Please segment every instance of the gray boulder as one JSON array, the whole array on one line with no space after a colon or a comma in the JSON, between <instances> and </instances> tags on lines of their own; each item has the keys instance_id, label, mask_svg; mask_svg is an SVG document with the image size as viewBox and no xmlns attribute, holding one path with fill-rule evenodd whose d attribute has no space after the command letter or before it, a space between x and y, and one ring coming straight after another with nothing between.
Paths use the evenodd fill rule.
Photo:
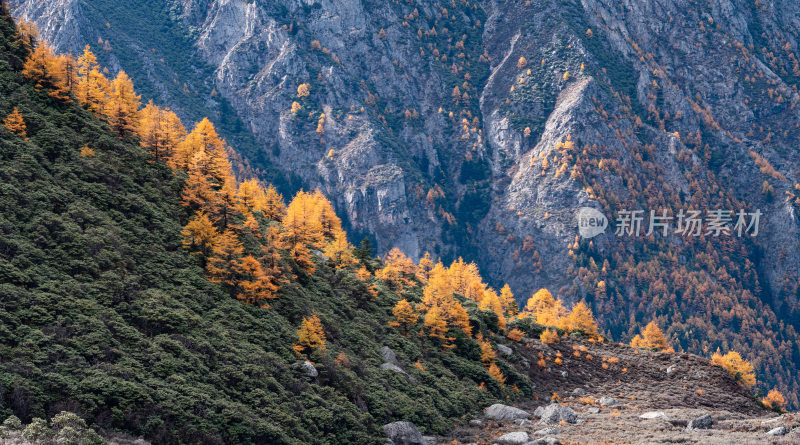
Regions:
<instances>
[{"instance_id":1,"label":"gray boulder","mask_svg":"<svg viewBox=\"0 0 800 445\"><path fill-rule=\"evenodd\" d=\"M602 406L606 406L611 407L616 406L619 404L617 400L611 397L605 397L605 396L600 398L599 403Z\"/></svg>"},{"instance_id":2,"label":"gray boulder","mask_svg":"<svg viewBox=\"0 0 800 445\"><path fill-rule=\"evenodd\" d=\"M549 424L553 424L558 423L563 420L569 423L576 423L578 419L576 412L571 408L555 403L548 406L543 410L540 423Z\"/></svg>"},{"instance_id":3,"label":"gray boulder","mask_svg":"<svg viewBox=\"0 0 800 445\"><path fill-rule=\"evenodd\" d=\"M382 357L385 362L393 363L397 363L397 358L395 353L392 349L387 346L383 346L380 351Z\"/></svg>"},{"instance_id":4,"label":"gray boulder","mask_svg":"<svg viewBox=\"0 0 800 445\"><path fill-rule=\"evenodd\" d=\"M536 408L533 414L536 418L541 418L542 415L544 411L544 406L540 406Z\"/></svg>"},{"instance_id":5,"label":"gray boulder","mask_svg":"<svg viewBox=\"0 0 800 445\"><path fill-rule=\"evenodd\" d=\"M383 426L383 431L391 442L395 445L428 445L421 433L413 423L405 421L396 421Z\"/></svg>"},{"instance_id":6,"label":"gray boulder","mask_svg":"<svg viewBox=\"0 0 800 445\"><path fill-rule=\"evenodd\" d=\"M781 436L785 435L788 431L786 427L784 426L779 426L767 432L767 435L772 436Z\"/></svg>"},{"instance_id":7,"label":"gray boulder","mask_svg":"<svg viewBox=\"0 0 800 445\"><path fill-rule=\"evenodd\" d=\"M709 429L713 426L713 422L712 417L708 414L704 414L706 415L701 416L690 421L687 426L686 430L690 431L698 429Z\"/></svg>"},{"instance_id":8,"label":"gray boulder","mask_svg":"<svg viewBox=\"0 0 800 445\"><path fill-rule=\"evenodd\" d=\"M504 355L509 356L513 354L513 350L511 348L501 344L497 344L497 349L500 353Z\"/></svg>"},{"instance_id":9,"label":"gray boulder","mask_svg":"<svg viewBox=\"0 0 800 445\"><path fill-rule=\"evenodd\" d=\"M641 415L638 417L641 419L649 420L650 419L663 419L668 420L667 416L664 412L660 411L651 411L653 412L648 412Z\"/></svg>"},{"instance_id":10,"label":"gray boulder","mask_svg":"<svg viewBox=\"0 0 800 445\"><path fill-rule=\"evenodd\" d=\"M557 435L560 431L558 427L554 426L550 426L536 431L535 432L534 434L538 436Z\"/></svg>"},{"instance_id":11,"label":"gray boulder","mask_svg":"<svg viewBox=\"0 0 800 445\"><path fill-rule=\"evenodd\" d=\"M530 442L531 438L527 432L512 432L503 435L496 439L494 443L505 445L521 445Z\"/></svg>"},{"instance_id":12,"label":"gray boulder","mask_svg":"<svg viewBox=\"0 0 800 445\"><path fill-rule=\"evenodd\" d=\"M315 367L310 361L307 360L296 364L296 367L304 372L306 376L312 378L316 378L319 374L318 370Z\"/></svg>"},{"instance_id":13,"label":"gray boulder","mask_svg":"<svg viewBox=\"0 0 800 445\"><path fill-rule=\"evenodd\" d=\"M397 365L396 364L387 362L388 363L383 363L380 367L381 370L387 370L403 374L405 375L406 373L402 368Z\"/></svg>"},{"instance_id":14,"label":"gray boulder","mask_svg":"<svg viewBox=\"0 0 800 445\"><path fill-rule=\"evenodd\" d=\"M557 438L553 437L544 437L532 442L530 442L525 445L558 445L561 443L560 442Z\"/></svg>"},{"instance_id":15,"label":"gray boulder","mask_svg":"<svg viewBox=\"0 0 800 445\"><path fill-rule=\"evenodd\" d=\"M493 404L485 410L484 414L486 418L495 420L506 421L512 421L518 419L526 419L531 417L531 414L523 410L513 407L501 404Z\"/></svg>"}]
</instances>

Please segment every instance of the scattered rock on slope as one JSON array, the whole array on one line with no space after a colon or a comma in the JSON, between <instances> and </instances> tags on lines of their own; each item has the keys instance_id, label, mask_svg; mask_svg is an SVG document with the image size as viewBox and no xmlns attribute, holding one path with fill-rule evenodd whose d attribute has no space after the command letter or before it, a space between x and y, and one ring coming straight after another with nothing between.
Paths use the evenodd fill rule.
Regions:
<instances>
[{"instance_id":1,"label":"scattered rock on slope","mask_svg":"<svg viewBox=\"0 0 800 445\"><path fill-rule=\"evenodd\" d=\"M426 445L426 442L421 433L413 423L406 421L396 421L383 426L383 430L393 445Z\"/></svg>"},{"instance_id":2,"label":"scattered rock on slope","mask_svg":"<svg viewBox=\"0 0 800 445\"><path fill-rule=\"evenodd\" d=\"M501 404L493 404L485 410L485 417L490 419L504 421L512 421L518 419L526 419L531 417L531 414L526 411L513 407Z\"/></svg>"}]
</instances>

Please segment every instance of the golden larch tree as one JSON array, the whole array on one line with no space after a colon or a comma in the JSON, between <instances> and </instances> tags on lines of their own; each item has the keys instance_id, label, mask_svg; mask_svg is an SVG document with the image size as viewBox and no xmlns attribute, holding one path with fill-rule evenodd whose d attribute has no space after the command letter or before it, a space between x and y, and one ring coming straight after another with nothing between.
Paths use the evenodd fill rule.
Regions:
<instances>
[{"instance_id":1,"label":"golden larch tree","mask_svg":"<svg viewBox=\"0 0 800 445\"><path fill-rule=\"evenodd\" d=\"M580 301L573 306L572 309L567 317L567 330L572 331L581 331L587 334L597 334L598 330L592 311L584 301Z\"/></svg>"},{"instance_id":2,"label":"golden larch tree","mask_svg":"<svg viewBox=\"0 0 800 445\"><path fill-rule=\"evenodd\" d=\"M756 380L753 365L748 361L743 359L739 353L735 351L730 351L723 356L718 349L712 356L711 363L725 369L746 387L749 388L755 385Z\"/></svg>"},{"instance_id":3,"label":"golden larch tree","mask_svg":"<svg viewBox=\"0 0 800 445\"><path fill-rule=\"evenodd\" d=\"M199 212L192 217L182 231L183 243L183 247L201 255L205 259L211 254L213 246L216 244L219 234L209 218L205 213Z\"/></svg>"},{"instance_id":4,"label":"golden larch tree","mask_svg":"<svg viewBox=\"0 0 800 445\"><path fill-rule=\"evenodd\" d=\"M280 283L276 274L274 274L272 269L264 267L260 261L251 255L245 255L238 263L237 267L238 271L241 275L241 279L238 283L239 291L236 295L237 299L241 300L249 304L257 304L264 308L268 308L269 304L265 301L275 298L280 287Z\"/></svg>"},{"instance_id":5,"label":"golden larch tree","mask_svg":"<svg viewBox=\"0 0 800 445\"><path fill-rule=\"evenodd\" d=\"M288 206L282 220L281 241L287 248L292 259L309 274L313 274L315 267L311 257L310 249L320 249L325 247L325 239L318 209L318 204L313 194L301 190L295 196Z\"/></svg>"},{"instance_id":6,"label":"golden larch tree","mask_svg":"<svg viewBox=\"0 0 800 445\"><path fill-rule=\"evenodd\" d=\"M479 333L476 337L476 341L477 341L480 347L481 353L480 358L483 363L488 365L489 363L493 362L496 357L496 353L493 347L489 341L484 338L482 334Z\"/></svg>"},{"instance_id":7,"label":"golden larch tree","mask_svg":"<svg viewBox=\"0 0 800 445\"><path fill-rule=\"evenodd\" d=\"M141 104L140 99L142 97L136 94L132 81L124 71L120 71L113 81L110 82L106 101L103 105L101 112L106 118L112 130L122 137L134 134L138 128L138 111Z\"/></svg>"},{"instance_id":8,"label":"golden larch tree","mask_svg":"<svg viewBox=\"0 0 800 445\"><path fill-rule=\"evenodd\" d=\"M28 138L27 137L27 127L23 117L16 106L12 111L3 121L3 125L12 133L24 139Z\"/></svg>"},{"instance_id":9,"label":"golden larch tree","mask_svg":"<svg viewBox=\"0 0 800 445\"><path fill-rule=\"evenodd\" d=\"M170 110L155 106L151 100L138 114L138 123L136 132L140 139L140 143L143 148L152 154L157 161L164 161L170 163L180 142L187 136L186 130L177 115Z\"/></svg>"},{"instance_id":10,"label":"golden larch tree","mask_svg":"<svg viewBox=\"0 0 800 445\"><path fill-rule=\"evenodd\" d=\"M519 308L517 303L511 290L509 285L507 283L501 288L501 292L499 298L502 305L503 309L508 315L512 317L516 316L519 312Z\"/></svg>"},{"instance_id":11,"label":"golden larch tree","mask_svg":"<svg viewBox=\"0 0 800 445\"><path fill-rule=\"evenodd\" d=\"M304 317L298 330L297 329L298 340L293 348L298 354L309 353L314 350L326 351L326 339L323 327L320 318L315 314L309 317Z\"/></svg>"},{"instance_id":12,"label":"golden larch tree","mask_svg":"<svg viewBox=\"0 0 800 445\"><path fill-rule=\"evenodd\" d=\"M358 262L353 253L354 246L348 241L344 230L339 230L335 235L333 240L329 241L324 249L323 254L331 260L337 269L344 269L356 265Z\"/></svg>"},{"instance_id":13,"label":"golden larch tree","mask_svg":"<svg viewBox=\"0 0 800 445\"><path fill-rule=\"evenodd\" d=\"M652 321L647 324L641 335L637 335L632 339L631 344L632 347L649 349L662 350L669 352L674 352L670 346L666 338L663 333L659 328L655 321Z\"/></svg>"},{"instance_id":14,"label":"golden larch tree","mask_svg":"<svg viewBox=\"0 0 800 445\"><path fill-rule=\"evenodd\" d=\"M775 389L773 389L768 392L768 395L761 400L762 404L769 408L776 410L782 411L786 405L786 400L782 393Z\"/></svg>"},{"instance_id":15,"label":"golden larch tree","mask_svg":"<svg viewBox=\"0 0 800 445\"><path fill-rule=\"evenodd\" d=\"M212 254L209 258L206 267L207 273L210 281L226 285L233 293L238 283L240 273L239 262L244 252L244 248L241 242L235 234L230 230L225 230L217 239L212 248Z\"/></svg>"},{"instance_id":16,"label":"golden larch tree","mask_svg":"<svg viewBox=\"0 0 800 445\"><path fill-rule=\"evenodd\" d=\"M401 299L393 308L392 313L396 320L389 321L389 325L394 326L400 326L406 331L419 320L419 315L415 312L413 306L405 299Z\"/></svg>"},{"instance_id":17,"label":"golden larch tree","mask_svg":"<svg viewBox=\"0 0 800 445\"><path fill-rule=\"evenodd\" d=\"M502 372L499 368L494 362L489 365L488 370L490 376L498 382L501 386L504 385L506 380Z\"/></svg>"},{"instance_id":18,"label":"golden larch tree","mask_svg":"<svg viewBox=\"0 0 800 445\"><path fill-rule=\"evenodd\" d=\"M449 343L449 342L455 339L447 335L449 329L440 309L438 306L433 306L426 312L424 319L424 324L428 331L430 337L438 339L442 341L444 346L448 348L455 347Z\"/></svg>"},{"instance_id":19,"label":"golden larch tree","mask_svg":"<svg viewBox=\"0 0 800 445\"><path fill-rule=\"evenodd\" d=\"M95 55L91 51L88 44L84 49L83 54L78 58L77 65L77 76L75 90L75 95L80 104L96 114L101 112L104 105L107 101L109 83L106 77L101 71Z\"/></svg>"}]
</instances>

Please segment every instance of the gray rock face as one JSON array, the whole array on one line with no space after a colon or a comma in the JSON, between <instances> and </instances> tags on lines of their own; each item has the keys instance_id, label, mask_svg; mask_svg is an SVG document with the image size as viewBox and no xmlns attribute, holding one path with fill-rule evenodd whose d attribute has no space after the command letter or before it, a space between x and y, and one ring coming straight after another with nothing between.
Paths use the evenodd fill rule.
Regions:
<instances>
[{"instance_id":1,"label":"gray rock face","mask_svg":"<svg viewBox=\"0 0 800 445\"><path fill-rule=\"evenodd\" d=\"M513 350L509 347L501 344L497 344L497 351L504 355L509 356L513 354Z\"/></svg>"},{"instance_id":2,"label":"gray rock face","mask_svg":"<svg viewBox=\"0 0 800 445\"><path fill-rule=\"evenodd\" d=\"M784 426L779 426L767 432L767 435L772 436L781 436L785 435L788 431L786 427Z\"/></svg>"},{"instance_id":3,"label":"gray rock face","mask_svg":"<svg viewBox=\"0 0 800 445\"><path fill-rule=\"evenodd\" d=\"M405 421L396 421L383 426L383 431L391 442L395 445L427 445L427 443L418 429L413 423Z\"/></svg>"},{"instance_id":4,"label":"gray rock face","mask_svg":"<svg viewBox=\"0 0 800 445\"><path fill-rule=\"evenodd\" d=\"M690 421L687 426L686 430L690 431L698 429L708 429L712 428L713 424L713 418L708 414L704 414L706 415L701 416Z\"/></svg>"},{"instance_id":5,"label":"gray rock face","mask_svg":"<svg viewBox=\"0 0 800 445\"><path fill-rule=\"evenodd\" d=\"M519 445L524 444L530 441L531 439L527 432L511 432L503 435L496 439L495 442L502 445Z\"/></svg>"},{"instance_id":6,"label":"gray rock face","mask_svg":"<svg viewBox=\"0 0 800 445\"><path fill-rule=\"evenodd\" d=\"M392 349L387 346L383 346L380 351L381 355L382 356L384 361L390 363L397 363L397 358L395 353Z\"/></svg>"},{"instance_id":7,"label":"gray rock face","mask_svg":"<svg viewBox=\"0 0 800 445\"><path fill-rule=\"evenodd\" d=\"M484 416L489 419L504 421L512 421L518 419L528 419L531 415L526 411L513 407L501 404L494 404L485 409Z\"/></svg>"},{"instance_id":8,"label":"gray rock face","mask_svg":"<svg viewBox=\"0 0 800 445\"><path fill-rule=\"evenodd\" d=\"M297 364L297 367L303 371L307 377L316 378L319 374L318 370L315 367L311 362L307 360Z\"/></svg>"},{"instance_id":9,"label":"gray rock face","mask_svg":"<svg viewBox=\"0 0 800 445\"><path fill-rule=\"evenodd\" d=\"M576 423L578 419L577 413L571 408L558 404L549 404L542 412L540 423L551 424L559 423L562 420L568 423Z\"/></svg>"},{"instance_id":10,"label":"gray rock face","mask_svg":"<svg viewBox=\"0 0 800 445\"><path fill-rule=\"evenodd\" d=\"M382 370L386 370L403 374L405 375L406 373L401 367L396 364L392 363L384 363L380 365L380 369Z\"/></svg>"}]
</instances>

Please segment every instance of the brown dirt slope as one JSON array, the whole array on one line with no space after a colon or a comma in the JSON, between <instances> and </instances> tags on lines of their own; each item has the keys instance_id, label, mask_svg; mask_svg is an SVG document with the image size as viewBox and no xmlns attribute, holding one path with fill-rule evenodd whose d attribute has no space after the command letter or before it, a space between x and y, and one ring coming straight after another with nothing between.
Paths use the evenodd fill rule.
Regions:
<instances>
[{"instance_id":1,"label":"brown dirt slope","mask_svg":"<svg viewBox=\"0 0 800 445\"><path fill-rule=\"evenodd\" d=\"M754 397L723 369L710 364L708 360L688 354L660 353L634 349L622 344L590 342L583 339L563 338L557 343L547 345L527 338L513 345L515 363L527 372L536 385L536 393L533 399L520 402L516 406L531 413L538 407L548 405L552 398L574 410L580 416L576 424L565 423L557 424L558 434L536 433L549 425L539 424L538 418L532 416L530 425L484 419L482 413L476 413L472 422L454 429L448 437L438 438L439 443L490 444L506 433L519 431L528 432L532 441L548 436L555 437L561 444L635 444L678 443L725 444L800 443L800 417L789 413L782 415L762 409ZM710 414L715 422L709 430L686 431L686 423L704 414ZM768 436L766 432L783 425L790 432L782 436ZM641 419L639 415L654 411L662 411L667 418ZM600 398L614 398L612 405L601 405Z\"/></svg>"}]
</instances>

